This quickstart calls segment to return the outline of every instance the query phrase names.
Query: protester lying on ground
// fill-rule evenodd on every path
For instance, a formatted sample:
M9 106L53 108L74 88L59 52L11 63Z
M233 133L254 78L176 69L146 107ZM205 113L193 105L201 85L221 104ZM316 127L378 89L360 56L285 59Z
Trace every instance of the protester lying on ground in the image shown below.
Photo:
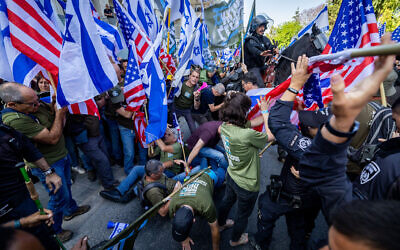
M192 112L192 116L195 121L200 125L213 120L211 114L211 112L215 112L219 110L224 104L225 103L221 103L217 105L215 103L215 97L223 96L225 92L225 88L223 84L219 83L214 86L210 87L212 86L207 87L200 92L200 104L198 109L193 109Z
M161 139L155 140L159 148L156 148L156 153L160 153L160 160L164 167L164 173L166 176L178 181L183 182L187 174L182 170L180 165L174 162L173 160L182 159L182 149L181 145L177 141L178 136L176 130L169 128L168 127L162 141ZM119 186L114 189L107 191L101 191L99 195L106 199L117 202L125 203L130 201L135 195L135 194L132 188L135 183L145 175L145 165L139 165L134 167L126 178L121 182ZM191 170L197 172L201 167L197 167Z
M268 121L269 127L279 145L288 153L279 177L275 175L271 176L271 184L267 187L267 191L260 196L258 203L258 214L257 227L258 231L255 235L255 241L251 240L252 245L257 249L268 249L272 239L273 228L280 216L285 215L288 232L291 239L290 249L306 249L307 239L306 235L311 232L314 226L314 220L319 211L319 201L315 198L315 194L309 192L302 181L292 174L298 167L298 161L311 144L311 140L316 133L321 124L327 121L330 114L328 108L316 111L300 111L299 114L301 133L297 127L291 123L290 118L293 109L294 101L296 96L295 92L303 87L309 76L307 72L308 62L308 58L304 55L299 57L296 66L292 65L292 77L289 87L271 109Z
M48 205L48 209L52 210L54 214L54 222L53 229L63 243L72 237L72 231L68 230L63 230L61 226L63 220L70 220L77 216L89 212L90 206L86 205L78 207L71 193L71 168L67 153L65 146L64 138L62 134L63 122L68 108L57 109L55 104L51 106L45 103L39 101L36 92L32 89L17 83L8 83L0 86L0 97L6 104L7 108L2 111L2 122L30 138L35 143L37 147L51 167L51 171L45 173L33 163L29 162L26 164L31 168L32 174L38 177L49 194L50 198ZM63 184L57 193L52 192L48 187L46 183L46 175L50 174L55 171L61 179Z
M356 117L379 88L380 83L385 79L392 69L394 56L380 56L375 62L375 68L373 74L364 79L348 92L344 94L345 84L343 79L340 75L336 75L331 78L331 86L333 95L332 108L333 115L318 132L311 145L300 159L299 174L302 180L306 182L308 187L317 192L322 204L322 212L329 223L331 211L337 207L352 200L352 185L346 175L346 171L345 167L347 162L346 151L352 137L357 130L358 125L355 122ZM391 44L390 34L387 34L382 37L382 44Z
M195 244L189 236L191 228L195 220L195 216L200 216L206 219L210 226L212 239L212 246L213 250L219 249L219 243L220 237L219 228L217 222L217 218L216 209L213 200L213 192L214 188L219 186L224 182L225 171L220 168L217 171L207 170L200 176L181 190L180 192L172 197L169 206L169 214L172 219L172 235L174 239L182 244L182 249L187 250L191 250L191 244ZM189 166L183 161L177 161L187 167ZM228 223L231 227L231 222Z
M260 186L260 158L258 154L258 150L263 148L268 141L274 140L274 137L268 127L268 109L269 103L263 97L260 103L260 107L264 122L266 133L260 133L250 128L246 128L246 114L251 106L251 99L243 93L237 92L230 92L225 100L226 104L224 108L220 111L220 116L224 123L220 126L221 137L228 159L229 165L226 177L226 185L225 194L219 209L219 213L218 224L222 227L226 225L229 212L238 199L238 204L234 218L234 222L233 230L230 242L231 247L248 243L248 235L243 233L247 226L248 218L252 212L257 199Z
M400 249L400 241L398 235L400 228L400 201L364 201L354 201L339 207L332 213L332 224L329 230L329 245L321 249L324 250L352 250L357 249L372 250L376 249L387 250L391 250Z

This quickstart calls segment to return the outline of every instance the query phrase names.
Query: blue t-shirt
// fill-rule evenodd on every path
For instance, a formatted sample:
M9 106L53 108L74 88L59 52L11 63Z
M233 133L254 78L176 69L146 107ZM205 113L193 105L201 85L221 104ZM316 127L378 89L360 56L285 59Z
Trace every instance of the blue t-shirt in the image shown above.
M201 91L200 104L200 105L199 109L195 110L194 108L193 113L204 114L209 110L209 104L214 104L214 98L215 98L211 90L211 87L207 87Z

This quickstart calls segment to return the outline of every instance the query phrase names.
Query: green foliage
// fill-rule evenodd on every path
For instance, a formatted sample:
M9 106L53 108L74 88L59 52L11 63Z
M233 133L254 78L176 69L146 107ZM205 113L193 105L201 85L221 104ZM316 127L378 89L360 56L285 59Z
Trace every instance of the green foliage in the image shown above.
M297 21L290 21L282 24L276 27L276 26L271 27L270 34L269 32L269 37L277 42L280 48L289 45L292 37L296 35L300 30L303 26Z

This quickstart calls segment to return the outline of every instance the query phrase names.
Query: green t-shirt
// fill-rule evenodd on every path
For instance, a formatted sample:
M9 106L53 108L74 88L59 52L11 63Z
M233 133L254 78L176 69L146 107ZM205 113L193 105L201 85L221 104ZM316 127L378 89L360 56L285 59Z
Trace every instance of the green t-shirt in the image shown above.
M213 180L207 175L209 174L204 173L199 177L191 183L185 187L177 194L172 197L169 207L169 214L171 218L173 217L175 212L183 205L188 205L194 209L195 215L199 215L207 219L208 222L211 223L215 222L217 218L215 206L213 200Z
M26 136L31 139L40 133L44 129L46 128L50 130L55 118L55 115L47 104L41 103L39 107L37 112L33 114L36 120L27 115L21 113L15 112L5 113L2 118L3 123L13 128ZM54 145L35 142L35 145L38 149L43 155L46 160L50 165L61 159L67 155L67 152L63 135L62 134L60 140ZM28 163L28 166L33 167L37 167L32 163Z
M267 134L256 131L250 128L241 128L237 126L224 123L221 126L221 138L229 161L228 173L238 186L248 191L254 192L258 192L260 183L259 181L260 171L260 160L258 154L258 150L263 148L267 142L268 138Z
M168 178L164 175L163 175L158 182L165 185L167 189L168 190L164 190L156 187L152 188L146 192L146 198L150 201L153 206L159 202L167 196L173 192L175 186L177 181L170 178ZM145 187L147 185L152 182L150 182L146 181L145 177L143 183Z
M211 78L209 78L207 74L208 72L207 70L203 69L200 73L199 81L201 86L204 83L202 82L206 82L208 86L210 86L214 85Z
M193 96L194 90L194 86L192 87L187 86L185 82L184 84L182 84L181 94L177 97L175 98L175 102L176 108L183 110L186 109L191 109L194 103L194 94Z
M172 145L174 152L172 153L165 152L161 151L159 147L156 148L155 155L160 154L160 161L163 162L172 161L176 159L182 159L182 150L181 145L177 142ZM173 165L167 169L175 173L175 174L179 174L181 172L181 168L179 164L173 163Z

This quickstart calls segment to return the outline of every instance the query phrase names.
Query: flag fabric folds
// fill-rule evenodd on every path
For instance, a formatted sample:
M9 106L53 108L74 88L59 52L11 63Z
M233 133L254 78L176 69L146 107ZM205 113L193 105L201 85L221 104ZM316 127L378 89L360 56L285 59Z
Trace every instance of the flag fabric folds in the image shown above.
M29 86L31 81L42 68L38 64L15 48L12 44L8 18L7 9L5 1L0 1L0 29L1 33L0 38L0 57L1 57L0 61L2 66L0 69L0 77L8 81L13 81Z
M379 29L379 37L382 37L383 35L386 31L386 22L380 26Z
M154 13L154 10L149 0L126 0L126 5L128 12L136 23L137 23L150 39L151 41L155 41L158 31L159 27L157 18Z
M11 41L14 47L40 65L52 74L56 80L58 69L60 54L62 43L62 38L59 31L47 16L42 11L34 0L6 0L7 10L9 22Z
M128 105L125 109L128 111L134 112L138 111L145 101L146 97L139 72L139 65L138 65L135 45L132 41L129 51L127 70L125 78L124 89L124 93L125 99Z
M60 58L59 85L57 88L57 101L60 106L64 106L75 103L83 102L112 88L118 83L116 72L105 51L100 37L97 32L96 25L92 16L89 0L71 0L67 2L66 17L66 26L64 36L64 43L62 49Z
M68 104L68 109L71 114L83 114L97 116L100 120L100 116L97 104L93 98L91 98L83 102L76 103L69 105Z
M392 36L392 40L396 41L396 42L400 43L400 26L399 26L393 31Z

